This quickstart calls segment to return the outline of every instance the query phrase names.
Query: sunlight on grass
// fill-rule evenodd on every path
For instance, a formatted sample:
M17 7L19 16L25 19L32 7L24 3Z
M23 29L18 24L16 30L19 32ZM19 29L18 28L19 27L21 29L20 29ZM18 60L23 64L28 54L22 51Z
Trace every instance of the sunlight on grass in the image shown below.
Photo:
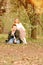
M37 43L35 44L39 43L43 44L43 37L40 37L36 39L27 38L27 43ZM9 34L0 34L0 42L3 42L7 39L8 35Z
M0 34L0 42L6 41L4 40L7 38L7 34Z

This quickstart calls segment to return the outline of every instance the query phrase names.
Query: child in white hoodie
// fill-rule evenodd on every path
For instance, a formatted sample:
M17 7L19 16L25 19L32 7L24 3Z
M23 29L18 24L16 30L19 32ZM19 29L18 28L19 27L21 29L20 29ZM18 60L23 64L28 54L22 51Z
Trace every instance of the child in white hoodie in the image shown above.
M20 39L24 42L22 43L27 44L26 39L26 31L24 27L21 22L20 22L18 18L16 20L15 18L14 24L16 24L17 28L18 31L19 29L20 33Z

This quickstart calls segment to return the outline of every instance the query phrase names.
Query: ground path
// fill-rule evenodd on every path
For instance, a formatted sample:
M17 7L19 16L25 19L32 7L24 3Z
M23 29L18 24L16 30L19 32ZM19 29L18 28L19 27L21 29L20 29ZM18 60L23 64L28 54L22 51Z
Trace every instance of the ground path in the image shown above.
M31 43L26 44L28 45L21 44L17 44L19 45L15 44L11 45L5 44L0 44L0 65L43 65L43 44Z

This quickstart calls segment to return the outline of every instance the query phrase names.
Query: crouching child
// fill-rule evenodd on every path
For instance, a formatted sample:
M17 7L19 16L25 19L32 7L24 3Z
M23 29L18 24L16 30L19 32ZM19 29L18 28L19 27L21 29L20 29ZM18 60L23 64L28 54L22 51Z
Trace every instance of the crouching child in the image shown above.
M22 43L22 40L20 38L20 33L18 29L17 31L16 25L13 25L11 29L11 30L8 35L8 39L5 41L9 44L18 43L16 44Z

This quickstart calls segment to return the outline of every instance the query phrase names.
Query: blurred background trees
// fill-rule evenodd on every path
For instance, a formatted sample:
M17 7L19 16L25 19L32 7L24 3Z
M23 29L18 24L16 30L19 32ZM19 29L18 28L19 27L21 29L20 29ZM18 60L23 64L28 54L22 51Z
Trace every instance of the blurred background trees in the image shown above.
M18 17L26 29L27 32L27 36L33 38L33 39L37 39L38 36L42 35L42 32L43 32L43 18L42 17L43 17L43 5L42 4L43 4L42 0L41 1L38 0L38 1L37 0L34 1L34 0L2 0L0 1L0 12L2 11L3 13L2 14L0 13L0 15L2 15L2 16L0 16L0 19L2 19L2 21L4 23L4 32L6 33L6 32L8 32L10 29L11 27L15 18ZM6 26L7 24L8 26ZM9 27L10 24L10 27ZM3 8L1 9L1 8ZM3 14L4 13L4 15ZM37 5L36 5L37 4ZM2 9L3 9L3 10Z

